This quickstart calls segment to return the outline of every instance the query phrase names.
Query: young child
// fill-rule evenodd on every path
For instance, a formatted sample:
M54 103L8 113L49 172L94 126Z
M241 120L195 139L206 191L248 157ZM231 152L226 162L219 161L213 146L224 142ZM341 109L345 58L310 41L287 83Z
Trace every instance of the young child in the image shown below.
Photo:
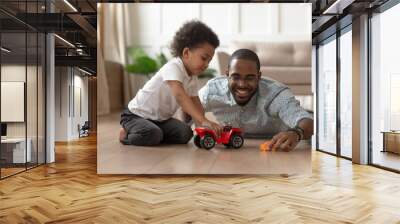
M216 34L207 26L201 22L197 21L189 21L182 26L176 33L171 44L171 53L175 57L163 66L144 86L128 104L128 108L123 111L120 123L122 127L120 131L120 138L121 143L141 146L150 146L162 143L177 144L185 144L192 138L193 133L189 125L172 117L177 110L181 107L183 111L192 118L197 126L208 126L214 130L219 134L223 128L218 124L207 120L204 115L204 110L200 102L198 95L198 76L206 69L214 54L215 50L219 45L219 40Z

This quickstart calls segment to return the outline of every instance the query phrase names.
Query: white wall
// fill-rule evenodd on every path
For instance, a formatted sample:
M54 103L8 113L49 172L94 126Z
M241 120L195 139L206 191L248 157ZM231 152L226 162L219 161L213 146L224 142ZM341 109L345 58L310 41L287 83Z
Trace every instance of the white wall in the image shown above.
M28 74L31 74L31 70L32 72L34 68L33 66L29 66L15 65L9 64L7 65L2 65L1 68L1 81L4 82L22 82L26 83L26 69L28 72ZM20 122L8 122L8 135L18 137L25 136L25 126L24 121ZM2 114L6 113L10 113L10 108L1 108L2 112ZM24 106L21 108L22 112L22 116L24 116ZM2 96L2 98L6 97L8 96ZM24 89L22 93L23 95L24 93ZM21 119L24 120L24 118ZM3 94L3 89L2 92Z
M55 141L67 141L68 137L68 125L67 123L69 115L68 109L69 105L68 101L69 99L68 92L69 80L68 71L68 67L56 67L55 70Z
M71 125L72 129L71 131L71 135L75 138L79 137L78 128L77 130L78 123L81 127L83 125L85 121L88 121L88 80L87 76L83 77L80 72L76 70L75 71L74 80L73 84L74 88L73 95L72 97L74 102L70 104L74 105L72 109L72 116ZM76 72L79 72L77 76Z
M44 163L45 155L45 125L44 104L45 97L44 80L44 74L41 66L35 66L29 65L27 66L19 64L3 64L1 67L1 81L20 82L25 82L25 89L20 89L20 94L24 94L26 90L26 100L25 96L21 97L22 102L18 102L21 104L19 108L5 107L1 107L2 113L20 113L23 117L26 111L26 119L24 118L19 122L7 122L7 137L12 138L16 137L19 138L27 136L31 144L29 147L31 148L33 161L35 161L38 157L40 163ZM8 96L3 94L2 97L6 97ZM4 89L2 89L2 94L4 93Z
M25 82L9 82L1 81L1 108L5 108L1 110L1 122L24 122L25 120L24 116L25 88Z
M1 81L22 82L26 82L26 74L30 75L32 74L36 74L36 66L27 66L7 64L1 66ZM8 137L25 137L25 130L26 122L8 122L7 133ZM28 109L27 118L29 123L28 126L28 136L34 130L36 130L36 119L37 121L36 113L31 113L37 107L36 103L32 105L31 104L32 108ZM36 102L36 89L28 89L33 91L28 91L27 96L27 103ZM29 84L33 84L36 85L36 81L29 80ZM9 110L9 108L1 108L1 110ZM35 121L33 125L32 121Z
M78 137L78 124L83 125L84 122L88 120L88 78L85 76L77 69L69 67L56 67L55 110L55 120L56 126L55 141L67 141L79 138ZM82 111L80 114L79 105Z
M153 55L162 51L168 56L170 56L168 46L178 28L186 21L193 19L198 19L204 22L214 30L218 36L221 42L219 50L229 51L229 46L233 40L275 41L296 40L305 40L309 41L311 37L311 4L306 3L296 4L237 3L154 3L130 4L121 4L122 13L113 16L121 17L125 24L113 24L111 19L104 18L105 27L122 26L120 35L126 35L126 42L123 46L140 46ZM119 57L115 55L115 51L105 51L105 60L109 60L113 61ZM105 49L115 47L115 43L111 41L107 41L107 30L104 30L106 34L104 38ZM104 17L111 16L107 12L107 8L116 7L116 4L104 4L105 8L105 12ZM209 67L216 67L215 56Z

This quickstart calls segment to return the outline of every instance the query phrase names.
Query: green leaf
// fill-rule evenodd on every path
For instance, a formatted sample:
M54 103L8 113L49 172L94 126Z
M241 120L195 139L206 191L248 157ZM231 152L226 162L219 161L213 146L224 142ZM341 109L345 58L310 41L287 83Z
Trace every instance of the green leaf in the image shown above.
M146 52L141 48L139 47L129 47L127 50L128 56L133 60L131 61L135 61L137 58L147 56Z
M215 77L216 72L217 72L216 70L211 68L208 68L197 77L202 78L211 78Z
M132 62L132 64L128 64L125 66L125 70L130 73L134 74L145 75L149 76L149 74L152 74L157 72L160 67L159 66L159 62L156 60L148 56L147 54L142 48L138 47L130 47L127 49L127 53Z
M127 65L125 68L129 73L142 74L146 75L157 72L158 69L157 62L153 59L147 56L143 56L135 59L135 62L132 64Z
M167 60L166 56L162 53L160 53L159 55L158 53L156 60L157 60L158 68L160 68L165 64L166 64L168 60Z

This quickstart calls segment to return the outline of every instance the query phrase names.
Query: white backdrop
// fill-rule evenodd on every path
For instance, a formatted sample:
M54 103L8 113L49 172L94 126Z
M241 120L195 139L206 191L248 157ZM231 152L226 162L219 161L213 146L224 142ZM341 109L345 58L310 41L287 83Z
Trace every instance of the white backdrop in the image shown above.
M221 42L219 50L229 51L229 46L233 40L244 40L267 41L304 40L309 41L311 38L311 4L307 3L292 4L248 3L154 3L129 4L103 4L106 11L112 7L119 7L120 12L115 15L111 13L105 13L105 17L110 16L116 16L123 24L119 23L115 24L112 19L104 19L106 28L105 32L104 41L105 49L116 47L114 43L107 39L115 39L108 32L107 27L118 26L119 33L114 35L125 35L125 43L118 43L118 47L123 48L129 46L140 46L148 52L153 55L161 51L170 56L168 47L172 39L174 34L184 22L193 19L197 19L203 21L216 32ZM115 61L117 57L113 51L105 50L105 60ZM118 62L124 62L121 58Z
M268 3L103 3L98 5L98 83L103 91L98 91L98 98L103 100L98 102L99 114L108 113L107 104L111 100L107 92L108 79L112 78L112 73L105 74L105 62L110 61L123 65L127 64L127 58L126 49L131 46L141 47L152 56L162 52L171 57L168 47L175 33L184 22L193 19L201 20L213 29L220 38L220 46L217 50L224 51L230 53L231 42L236 40L259 41L311 41L311 3L292 3L288 4ZM141 76L125 74L123 76L123 87L124 104L127 104L147 80ZM210 63L210 67L217 69L217 60L215 56Z
M24 107L25 82L3 82L2 80L1 85L1 122L25 122L24 113L25 112Z

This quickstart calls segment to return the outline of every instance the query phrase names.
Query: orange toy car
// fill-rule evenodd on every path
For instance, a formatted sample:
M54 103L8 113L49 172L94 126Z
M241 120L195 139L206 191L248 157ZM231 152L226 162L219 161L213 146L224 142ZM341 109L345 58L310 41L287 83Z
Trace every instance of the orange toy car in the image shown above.
M260 151L270 151L269 147L272 141L270 140L268 141L263 142L265 143L260 144L259 148L260 146ZM274 150L273 148L272 150Z
M205 127L201 127L195 128L196 135L194 137L194 141L195 145L199 148L203 148L208 150L212 148L217 144L221 144L221 143L228 147L232 147L236 149L242 147L243 143L244 143L244 139L242 136L242 130L239 128L234 128L231 126L224 126L220 137L218 138L216 135L215 131Z

